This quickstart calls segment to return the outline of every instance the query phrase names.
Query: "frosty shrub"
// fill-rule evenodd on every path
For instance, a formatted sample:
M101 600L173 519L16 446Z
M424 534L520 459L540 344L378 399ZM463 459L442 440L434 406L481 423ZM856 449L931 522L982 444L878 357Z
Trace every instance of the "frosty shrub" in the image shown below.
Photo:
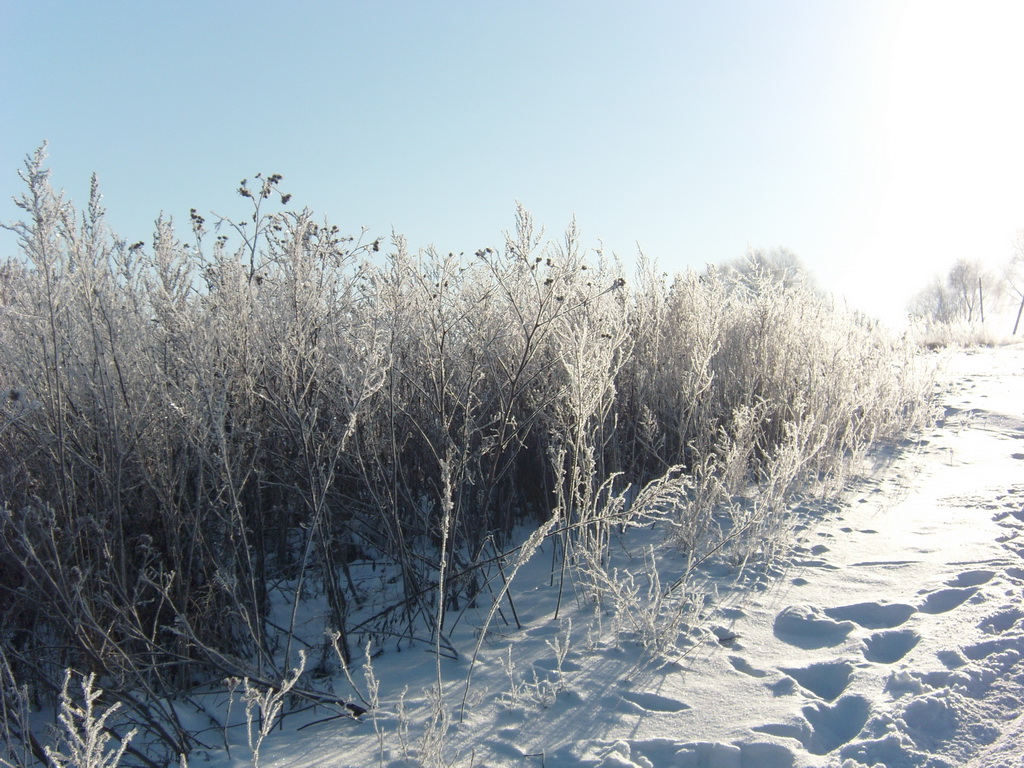
M72 674L69 669L66 674L61 692L58 719L60 730L58 742L63 746L61 750L45 747L46 757L58 768L116 768L136 733L134 729L120 738L120 745L107 747L111 738L108 732L108 719L118 711L119 704L115 704L102 712L97 711L96 702L103 692L95 687L95 675L91 674L81 682L82 704L75 703L70 689Z
M298 681L304 670L306 661L304 653L299 651L299 665L292 671L290 676L275 686L263 686L254 683L247 678L242 680L243 693L242 697L245 704L246 730L247 742L251 751L254 768L259 768L262 744L275 726L284 705L286 697Z
M122 706L118 719L140 729L158 760L173 761L199 744L171 703L187 691L223 685L224 679L286 680L303 650L313 672L337 669L328 631L346 665L368 640L381 649L418 643L455 657L450 625L481 600L488 619L519 623L509 580L540 542L515 530L534 530L554 548L553 577L594 596L646 594L611 584L610 532L630 522L636 490L672 477L673 501L658 508L658 518L693 552L728 537L739 558L768 556L795 492L839 484L848 461L873 441L896 436L920 417L923 385L911 350L861 317L834 308L799 276L731 268L664 276L643 257L632 280L614 259L586 251L573 224L560 240L548 240L521 206L503 245L467 255L410 249L404 240L347 236L306 209L293 210L276 174L239 184L239 216L191 213L185 233L161 217L149 242L128 243L108 231L96 181L83 213L52 188L42 149L26 160L15 232L20 253L0 267L0 590L0 643L17 687L56 700L66 667L95 675ZM303 678L289 694L342 707L343 703ZM631 602L629 620L648 626L652 615Z
M28 689L26 685L18 685L2 648L0 648L0 768L27 768L35 763L36 759L46 757L43 747L32 737Z

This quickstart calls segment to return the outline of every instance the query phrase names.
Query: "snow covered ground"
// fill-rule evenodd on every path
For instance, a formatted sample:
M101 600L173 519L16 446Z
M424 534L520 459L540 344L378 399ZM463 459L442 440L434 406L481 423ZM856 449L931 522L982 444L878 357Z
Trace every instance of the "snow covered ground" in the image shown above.
M710 768L801 768L811 766L967 766L990 768L1024 764L1024 345L953 353L945 367L940 423L903 445L879 450L839 503L798 515L789 552L770 564L753 564L741 571L725 552L702 563L690 588L711 595L678 639L679 652L668 659L645 652L642 609L610 616L571 598L557 621L553 619L557 586L549 585L550 551L541 550L517 577L514 595L522 630L498 619L485 634L467 693L466 679L483 616L465 613L452 634L460 659L441 659L442 698L430 692L439 675L434 656L418 648L376 657L373 672L380 685L379 707L360 718L316 722L323 712L292 717L262 745L263 767L448 765L634 768L638 766L706 766ZM663 589L687 566L682 552L660 543L660 530L633 529L614 544L622 575L645 572L645 551L654 552ZM231 757L214 756L215 764L249 765L249 755L239 742ZM369 698L363 669L352 673L361 694ZM337 680L338 693L349 695L348 683Z

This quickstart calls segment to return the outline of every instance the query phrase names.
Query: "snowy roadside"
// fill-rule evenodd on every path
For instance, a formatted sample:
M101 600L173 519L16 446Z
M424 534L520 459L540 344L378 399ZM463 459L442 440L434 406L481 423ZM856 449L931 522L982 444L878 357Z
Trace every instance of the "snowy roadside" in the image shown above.
M912 445L904 445L869 475L854 483L841 504L826 516L805 515L791 553L768 569L750 571L740 581L728 560L708 560L701 574L716 596L706 605L689 652L668 664L647 658L625 625L609 627L583 604L551 621L555 597L543 551L521 573L516 601L523 630L494 626L484 642L463 713L466 675L480 617L465 617L453 639L463 658L442 661L444 721L422 728L436 671L433 658L416 650L376 659L374 673L381 682L381 704L375 715L275 733L265 744L262 766L401 766L421 764L413 756L431 737L445 737L438 750L450 765L571 767L704 766L711 768L801 768L824 766L1020 766L1024 756L1024 467L1024 346L955 353L948 364L944 419ZM662 584L669 584L686 563L664 548L657 553ZM648 531L632 530L621 544L641 566Z

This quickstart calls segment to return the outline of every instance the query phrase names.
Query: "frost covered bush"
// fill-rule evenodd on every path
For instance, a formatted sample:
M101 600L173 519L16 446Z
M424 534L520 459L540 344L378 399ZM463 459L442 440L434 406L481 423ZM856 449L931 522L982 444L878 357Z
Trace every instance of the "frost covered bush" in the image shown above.
M91 674L81 682L82 702L76 704L70 689L72 675L70 669L66 674L61 692L58 719L62 749L45 748L46 755L50 762L58 768L116 768L136 734L134 730L121 737L119 746L107 746L111 739L108 729L108 719L120 709L118 702L102 712L97 711L96 703L102 693L95 685L95 675Z
M107 229L96 183L83 214L52 189L42 150L27 160L15 231L21 252L0 268L0 592L0 642L14 679L38 697L58 696L65 668L94 671L123 705L118 714L173 760L197 743L168 701L183 691L229 679L286 680L301 650L324 672L334 663L328 629L345 663L371 637L376 648L420 642L454 656L448 626L468 604L497 598L518 623L507 583L517 566L515 526L530 525L556 544L555 577L601 594L614 594L606 558L611 530L629 523L635 489L674 478L657 516L691 549L714 533L713 511L730 509L748 557L780 527L786 503L805 482L840 482L845 460L874 440L893 436L917 418L923 390L911 352L864 319L836 309L799 279L711 268L667 278L644 260L631 280L616 261L585 251L573 225L559 241L548 241L522 207L503 245L469 255L410 250L404 241L348 237L307 210L289 210L277 174L241 183L243 216L210 222L192 210L186 234L160 218L151 242L126 243ZM342 706L302 678L289 695Z

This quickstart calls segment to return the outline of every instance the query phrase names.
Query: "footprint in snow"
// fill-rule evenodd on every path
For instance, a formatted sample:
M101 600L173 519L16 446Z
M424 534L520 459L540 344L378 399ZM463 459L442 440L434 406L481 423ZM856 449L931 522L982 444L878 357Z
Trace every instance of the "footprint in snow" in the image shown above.
M817 544L812 546L798 546L794 548L794 552L801 554L822 555L830 551L830 548L824 544Z
M861 731L866 723L870 714L870 702L865 698L858 695L844 697L832 705L817 703L803 708L803 723L769 724L752 728L755 731L798 740L808 752L817 755L825 755L852 741Z
M683 711L692 708L681 701L653 693L628 691L622 694L622 698L642 710L650 712L661 712L670 713Z
M796 680L800 687L827 701L833 701L844 693L849 684L853 666L847 662L824 662L815 664L802 668L779 668L782 672Z
M949 586L960 588L980 586L987 583L995 576L995 572L990 570L970 570L962 573L947 582Z
M860 733L867 721L870 713L870 705L868 700L861 696L849 696L841 699L833 705L817 704L803 708L803 713L811 728L811 735L804 743L806 749L811 753L817 755L825 755L851 741Z
M997 654L1011 652L1014 662L1024 650L1024 638L1018 637L1003 637L996 639L983 641L963 648L962 653L966 658L975 661L986 659Z
M805 649L815 649L841 644L855 627L854 623L848 620L836 621L817 608L809 605L797 605L788 607L778 614L774 623L774 632L777 638L791 645Z
M758 669L754 667L745 659L739 656L729 656L728 659L733 668L739 672L757 678L767 677L770 673L764 670Z
M889 664L895 663L905 657L920 641L920 635L912 630L895 630L876 633L865 640L864 656L866 660L876 663Z
M867 629L889 629L903 624L912 616L916 609L912 606L899 603L867 602L825 609L825 614L831 618L842 621L851 621Z
M1014 627L1024 617L1024 613L1017 609L1011 609L994 615L986 619L979 624L979 628L990 634L1000 634L1005 632Z
M948 612L960 606L977 592L977 587L958 588L954 587L934 591L928 594L919 608L921 612L929 614L939 614Z
M1024 522L1024 510L1017 508L1017 502L1015 501L1008 505L1003 505L1014 507L1008 511L998 513L993 519L1004 527L1014 529L1019 529L1018 523Z

